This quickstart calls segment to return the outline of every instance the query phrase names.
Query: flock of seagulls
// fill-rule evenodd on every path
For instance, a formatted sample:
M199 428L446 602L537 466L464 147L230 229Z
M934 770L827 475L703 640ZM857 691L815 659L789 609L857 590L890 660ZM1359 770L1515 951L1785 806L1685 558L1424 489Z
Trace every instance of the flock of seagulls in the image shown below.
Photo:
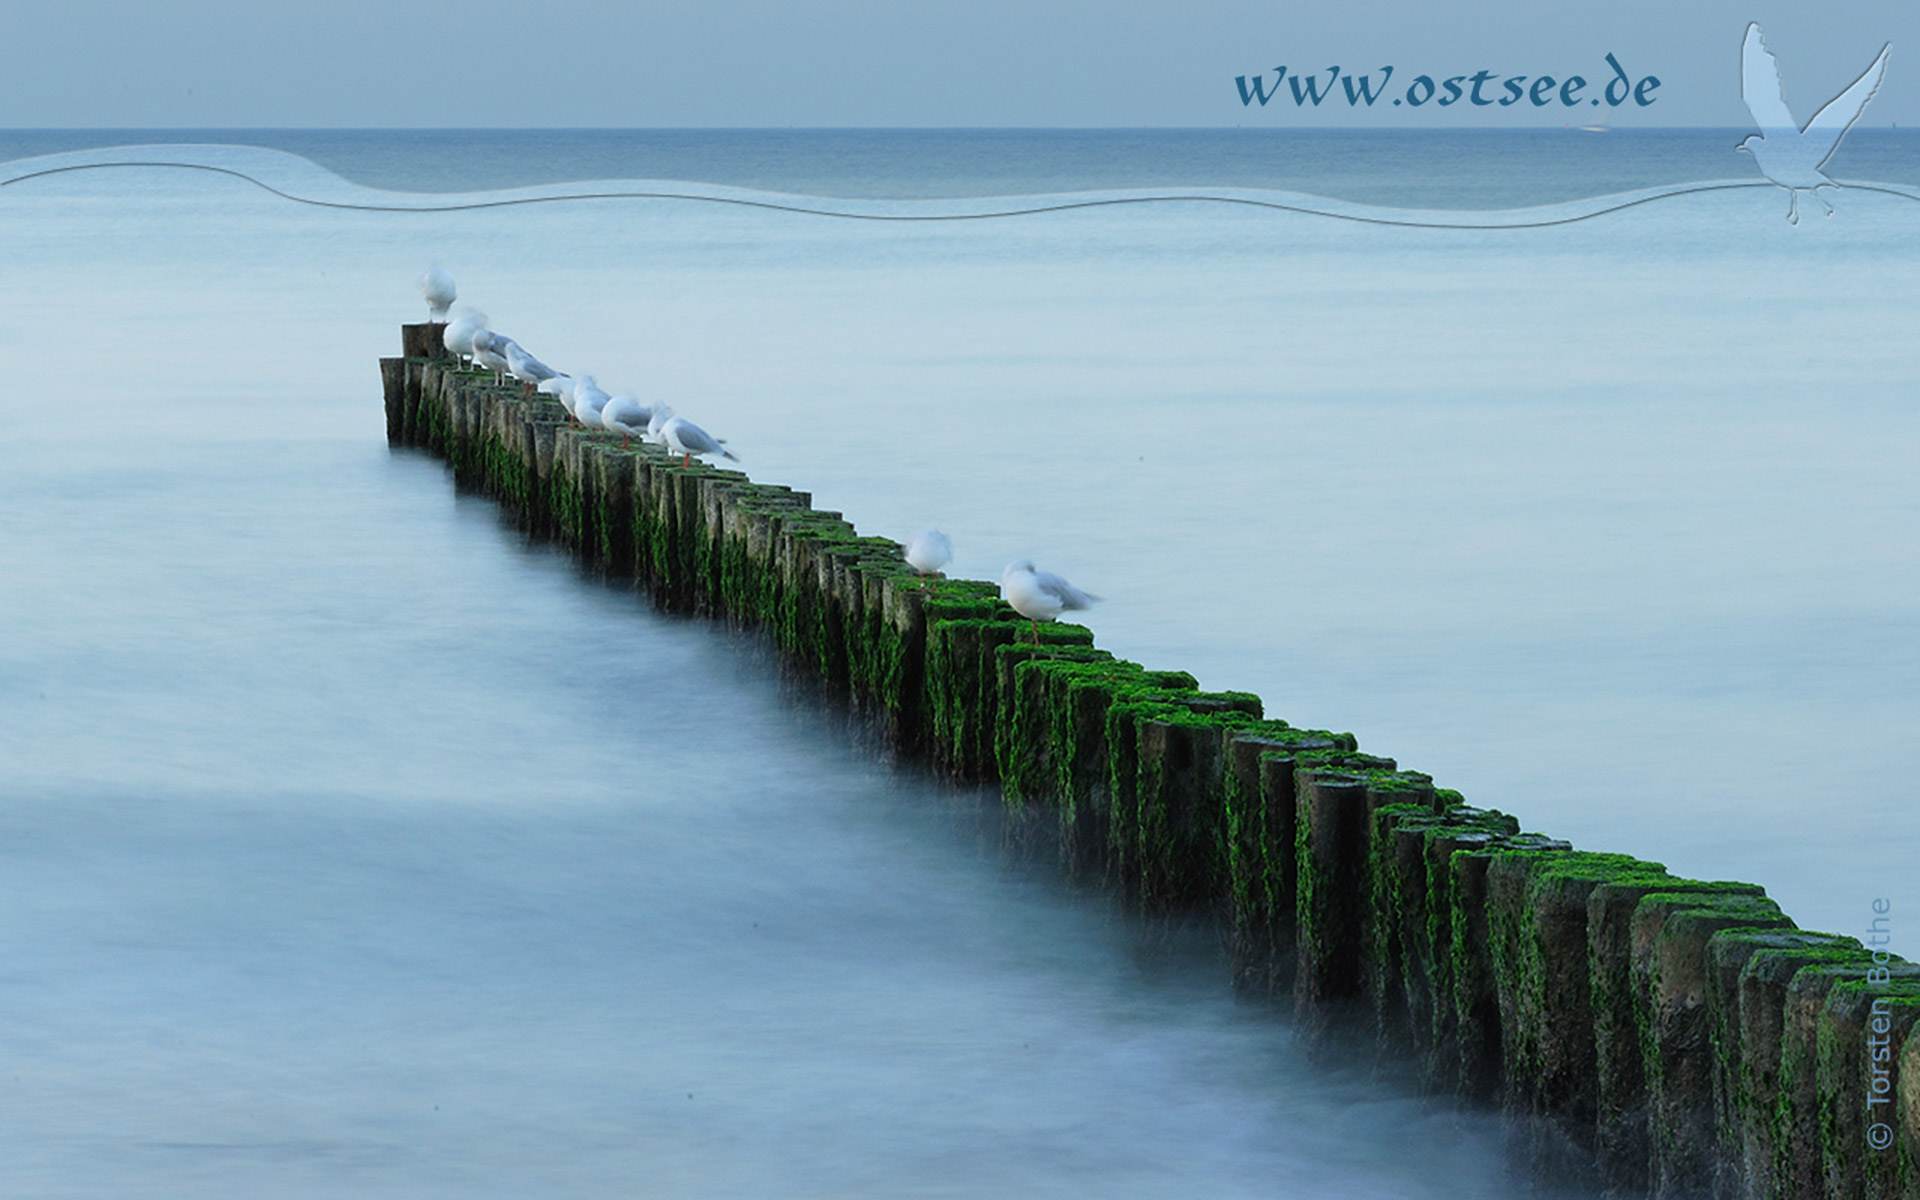
M443 343L447 351L461 361L494 373L500 383L509 377L519 381L529 394L541 393L556 398L577 426L621 433L628 447L636 436L663 446L683 457L683 466L696 457L717 456L739 461L724 442L660 402L646 403L631 395L611 395L589 374L570 375L542 362L513 339L490 328L487 315L472 309L451 313L457 294L453 279L445 270L435 267L420 278L420 290L428 306L430 323L444 323Z
M443 345L458 360L494 372L499 383L512 376L529 392L554 396L578 426L622 434L624 448L636 437L664 446L690 464L692 458L717 456L739 461L722 440L677 414L664 402L647 403L631 395L612 395L599 386L591 374L570 375L546 365L510 338L491 329L486 314L470 309L452 313L458 294L451 274L435 266L421 276L420 291L429 308L429 322L443 324ZM1055 573L1038 570L1031 560L1022 558L1008 565L1000 581L1002 599L1032 623L1036 642L1039 621L1056 621L1062 612L1084 610L1101 598L1079 589ZM934 576L953 559L952 545L945 533L930 529L917 534L904 547L905 561L919 575Z

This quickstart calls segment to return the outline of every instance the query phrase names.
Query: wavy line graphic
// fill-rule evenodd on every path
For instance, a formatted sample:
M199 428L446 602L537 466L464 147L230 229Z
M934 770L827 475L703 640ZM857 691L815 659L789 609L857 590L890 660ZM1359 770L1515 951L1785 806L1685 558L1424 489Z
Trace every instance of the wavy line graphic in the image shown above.
M441 213L582 200L662 200L701 202L833 218L897 222L939 222L993 219L1119 206L1170 203L1229 204L1375 225L1443 229L1536 229L1587 220L1678 196L1779 186L1766 179L1716 180L1665 185L1534 207L1498 210L1426 210L1374 205L1273 189L1210 187L1123 189L1037 195L899 200L829 198L682 181L624 180L574 182L465 193L428 193L385 190L357 184L300 155L262 147L215 144L179 144L90 149L0 163L0 189L63 174L101 170L158 169L201 171L238 178L288 201L325 208L388 213ZM1847 183L1843 187L1920 201L1920 187L1880 183Z

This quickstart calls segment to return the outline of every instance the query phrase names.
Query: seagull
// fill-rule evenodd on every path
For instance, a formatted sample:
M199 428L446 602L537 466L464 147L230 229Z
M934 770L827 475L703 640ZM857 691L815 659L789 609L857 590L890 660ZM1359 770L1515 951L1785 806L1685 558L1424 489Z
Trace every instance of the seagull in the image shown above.
M575 386L575 380L564 374L557 374L551 378L543 381L536 387L539 393L555 397L559 400L570 416L572 411L572 398Z
M420 278L420 290L430 310L430 323L445 323L449 309L456 298L455 284L451 274L439 267L432 267Z
M634 435L645 437L656 406L644 404L634 397L626 395L612 396L601 409L600 420L606 429L625 434L622 445L623 449L629 448Z
M462 361L474 354L474 340L478 334L486 332L487 319L484 313L467 312L454 317L448 324L443 332L443 344L447 351L455 356L457 361Z
M497 383L509 365L505 355L506 348L514 344L511 339L496 333L483 330L473 335L472 348L474 361L483 368L494 372Z
M935 574L952 559L952 546L946 535L938 530L925 530L916 535L905 547L905 560L918 574L925 575Z
M683 467L690 466L691 456L717 454L737 462L739 458L723 445L723 439L717 439L698 426L680 417L670 416L660 425L659 434L670 451L683 454Z
M1859 117L1883 80L1890 44L1884 46L1872 64L1845 91L1822 107L1804 126L1798 126L1785 103L1776 60L1764 44L1758 23L1748 24L1742 50L1742 95L1761 133L1746 138L1735 148L1752 154L1767 180L1790 191L1789 223L1798 224L1798 193L1808 191L1831 216L1834 210L1818 192L1821 187L1840 187L1821 170L1835 151L1842 137Z
M646 439L654 444L665 445L663 430L666 422L674 416L672 407L664 403L653 405L653 412L646 431Z
M530 354L516 343L510 342L504 353L509 372L526 386L529 393L539 384L560 374Z
M1054 621L1062 611L1085 609L1101 598L1078 589L1061 577L1049 572L1038 571L1031 559L1020 559L1009 564L1003 573L1001 584L1002 598L1021 615L1028 617L1033 624L1034 639L1037 645L1039 639L1037 624L1039 620Z
M589 428L602 427L600 413L611 398L609 394L597 386L591 374L580 375L572 390L571 410L578 423Z

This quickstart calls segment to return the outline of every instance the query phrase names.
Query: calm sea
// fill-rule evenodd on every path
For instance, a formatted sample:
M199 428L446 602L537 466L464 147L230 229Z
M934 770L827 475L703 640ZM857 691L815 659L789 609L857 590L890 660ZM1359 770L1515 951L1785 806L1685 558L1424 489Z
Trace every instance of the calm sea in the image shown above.
M337 211L287 203L237 178L153 168L68 173L0 187L0 345L10 369L0 428L0 1193L45 1196L1516 1196L1493 1121L1422 1099L1370 1063L1306 1064L1282 1019L1234 1001L1210 936L1164 937L1000 851L992 801L886 760L781 674L758 639L652 613L455 493L437 463L386 450L375 361L422 312L413 281L438 262L496 325L554 364L672 404L735 446L754 477L798 485L875 535L945 528L961 573L989 579L1023 555L1108 598L1088 621L1118 654L1263 695L1273 716L1336 729L1540 830L1695 876L1757 880L1805 927L1861 934L1877 897L1891 899L1896 949L1919 947L1920 483L1916 483L1920 203L1849 188L1793 227L1774 188L1690 194L1547 230L1405 229L1190 201L939 224L886 224L673 200L591 200L447 213ZM593 178L672 179L829 196L903 199L1221 184L1425 208L1512 207L1755 173L1734 131L1568 132L168 132L291 149L368 188L462 191ZM1857 129L1829 167L1842 180L1920 183L1920 139ZM0 159L160 138L159 134L3 132Z

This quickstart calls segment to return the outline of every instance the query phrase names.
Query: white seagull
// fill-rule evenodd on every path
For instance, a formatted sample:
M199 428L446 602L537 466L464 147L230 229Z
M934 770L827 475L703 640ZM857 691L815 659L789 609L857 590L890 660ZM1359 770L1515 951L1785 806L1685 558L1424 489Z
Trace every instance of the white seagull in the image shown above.
M925 575L935 574L952 559L952 546L946 535L940 531L928 529L919 533L906 545L904 553L905 560L918 574Z
M539 393L557 398L570 415L572 411L572 398L576 380L564 374L557 374L551 378L543 381L536 387Z
M420 290L430 310L430 323L444 323L447 319L448 310L456 299L455 283L450 273L439 267L432 267L420 278Z
M602 410L611 398L609 394L599 387L590 373L579 376L573 387L570 407L576 421L583 426L590 428L603 427L600 415Z
M1064 611L1085 609L1102 598L1080 590L1058 575L1037 570L1031 559L1020 559L1009 564L1003 573L1001 584L1002 598L1018 612L1032 621L1035 641L1039 640L1037 623L1042 620L1052 622Z
M483 313L465 312L452 318L443 331L443 345L450 354L454 355L457 361L463 361L474 353L474 340L477 335L486 331L487 318Z
M630 447L632 438L638 436L645 438L656 406L645 404L629 394L610 397L599 413L601 422L609 431L624 433L623 449Z
M560 374L533 356L516 343L510 342L504 352L510 374L527 386L529 393L539 384Z
M511 339L497 333L482 330L473 335L472 348L474 361L483 368L493 372L497 383L509 367L505 354L506 349L513 344Z
M1742 48L1742 95L1761 133L1746 138L1735 148L1752 154L1767 180L1790 191L1789 222L1797 225L1799 192L1808 191L1831 216L1834 208L1817 191L1822 187L1840 187L1821 170L1835 151L1841 139L1871 100L1884 76L1891 45L1885 45L1873 63L1845 91L1822 107L1804 126L1798 126L1786 104L1775 57L1766 49L1758 23L1748 24Z
M722 439L715 438L700 427L680 417L670 416L659 426L659 435L670 451L683 454L683 467L690 465L691 457L718 454L730 460L738 461L738 457L725 447Z
M666 422L674 416L674 409L663 402L654 405L645 435L647 440L655 444L665 445L663 430Z

